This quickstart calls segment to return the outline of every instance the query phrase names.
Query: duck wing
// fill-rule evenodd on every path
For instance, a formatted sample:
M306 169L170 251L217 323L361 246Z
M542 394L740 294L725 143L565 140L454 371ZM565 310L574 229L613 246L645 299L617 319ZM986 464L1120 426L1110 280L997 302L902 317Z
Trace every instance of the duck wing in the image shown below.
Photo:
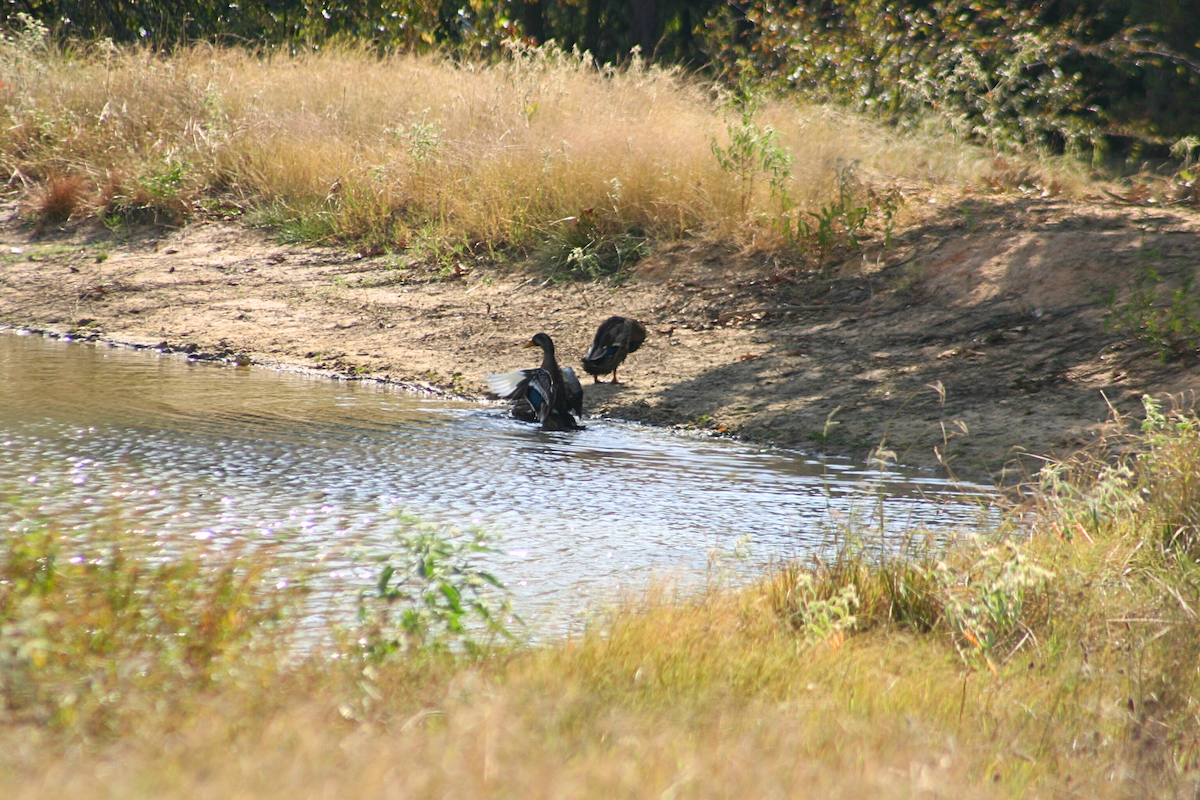
M528 373L534 370L515 370L509 373L497 374L487 374L486 379L490 392L501 399L513 399L523 393L529 379Z
M547 419L556 406L556 399L552 377L549 372L540 368L528 370L529 376L525 396L536 414L538 421L545 425Z
M552 379L549 373L541 368L515 370L508 373L486 375L490 392L500 398L513 401L511 412L513 417L529 422L544 423L546 417L553 405L554 392Z

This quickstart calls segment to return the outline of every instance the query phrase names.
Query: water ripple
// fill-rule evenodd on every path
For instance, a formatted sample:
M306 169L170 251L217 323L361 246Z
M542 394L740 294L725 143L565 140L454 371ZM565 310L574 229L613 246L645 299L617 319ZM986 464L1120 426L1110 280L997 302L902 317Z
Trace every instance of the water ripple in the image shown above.
M502 550L496 570L513 586L519 603L574 608L619 585L639 585L650 571L703 570L711 550L731 551L739 537L753 537L753 552L759 561L819 550L843 521L859 518L886 540L919 527L977 523L980 509L929 475L872 472L855 463L599 420L577 433L545 433L509 418L503 408L415 399L382 387L216 365L98 345L66 344L32 336L0 337L0 486L35 486L42 507L69 525L86 525L118 500L139 509L139 519L164 538L198 536L223 540L259 535L284 540L299 556L343 569L348 547L386 550L397 509L438 524L495 530Z

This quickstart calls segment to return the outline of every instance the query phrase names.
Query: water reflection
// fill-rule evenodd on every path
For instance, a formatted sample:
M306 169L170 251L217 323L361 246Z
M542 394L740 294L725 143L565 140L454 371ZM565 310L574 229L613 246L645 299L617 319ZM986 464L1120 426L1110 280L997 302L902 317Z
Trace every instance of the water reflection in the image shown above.
M116 498L139 509L140 523L163 537L277 537L302 558L346 570L350 549L385 550L399 509L437 524L486 527L499 533L503 553L494 569L510 584L524 613L568 614L621 585L640 585L650 571L703 570L711 550L731 551L739 537L750 536L758 562L826 547L837 521L856 516L886 537L902 535L913 528L978 522L978 506L951 500L944 482L914 474L879 474L847 461L824 461L789 452L593 419L582 432L546 433L509 419L502 408L420 399L377 386L185 361L177 357L9 334L0 336L0 486L32 481L46 509L67 524L85 525Z

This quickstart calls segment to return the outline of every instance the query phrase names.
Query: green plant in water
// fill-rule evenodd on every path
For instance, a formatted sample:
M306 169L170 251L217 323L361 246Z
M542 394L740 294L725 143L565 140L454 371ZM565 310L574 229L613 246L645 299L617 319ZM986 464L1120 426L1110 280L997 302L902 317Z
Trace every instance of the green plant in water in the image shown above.
M373 558L378 568L373 585L358 594L358 616L364 632L361 642L369 659L377 662L392 655L416 650L481 652L487 641L496 637L513 638L505 622L510 613L510 603L501 581L478 564L480 558L495 552L482 531L442 530L401 514L394 542L395 552Z

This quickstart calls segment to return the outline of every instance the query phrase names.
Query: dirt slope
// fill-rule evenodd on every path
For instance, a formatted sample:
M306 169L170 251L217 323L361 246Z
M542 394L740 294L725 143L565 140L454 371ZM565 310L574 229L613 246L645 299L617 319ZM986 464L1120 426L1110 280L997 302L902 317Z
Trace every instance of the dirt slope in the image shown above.
M837 267L831 280L781 267L765 258L698 245L678 245L645 260L625 286L548 283L541 275L504 273L468 259L442 274L411 266L394 256L364 256L343 249L278 245L265 231L205 222L181 230L115 237L103 228L81 223L39 233L18 218L15 205L0 210L0 323L278 367L317 368L411 384L415 389L481 396L484 373L532 365L537 359L519 347L540 329L554 336L563 362L577 365L599 321L616 312L646 321L651 338L620 370L624 385L586 383L586 408L591 413L664 425L689 425L788 446L864 453L882 441L906 463L939 469L939 452L959 476L977 478L1022 470L1018 453L1055 454L1086 441L1108 414L1106 400L1123 411L1137 411L1141 393L1184 393L1196 388L1200 369L1194 360L1164 361L1121 331L1106 329L1104 296L1114 287L1123 293L1148 265L1171 281L1200 267L1200 213L1024 198L981 201L966 197L931 206L885 250L872 246Z

